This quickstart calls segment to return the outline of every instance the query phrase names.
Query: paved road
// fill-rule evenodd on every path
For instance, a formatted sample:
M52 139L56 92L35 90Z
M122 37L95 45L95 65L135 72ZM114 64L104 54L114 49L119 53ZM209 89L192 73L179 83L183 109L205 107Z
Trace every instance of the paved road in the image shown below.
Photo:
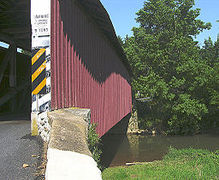
M31 137L30 132L30 121L24 121L20 120L18 121L0 121L0 180L33 180L38 178L34 174L40 162L40 158L39 157L41 148L41 144L39 140L35 137ZM30 166L23 169L23 164L27 164ZM37 155L37 157L33 157L32 155Z

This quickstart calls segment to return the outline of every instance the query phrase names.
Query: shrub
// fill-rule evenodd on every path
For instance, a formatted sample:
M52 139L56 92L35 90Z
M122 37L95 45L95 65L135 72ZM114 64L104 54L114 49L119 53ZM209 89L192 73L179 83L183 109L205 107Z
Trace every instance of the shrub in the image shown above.
M88 145L89 149L91 152L95 161L97 162L98 166L99 169L103 169L102 168L100 164L100 157L102 152L100 148L99 149L101 141L97 133L96 132L96 126L98 125L94 124L92 124L89 126L88 133Z

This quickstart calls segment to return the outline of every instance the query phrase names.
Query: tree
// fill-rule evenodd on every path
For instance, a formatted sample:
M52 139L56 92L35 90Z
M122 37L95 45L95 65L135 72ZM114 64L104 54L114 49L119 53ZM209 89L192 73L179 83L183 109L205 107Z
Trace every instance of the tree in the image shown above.
M206 104L208 108L209 114L203 120L203 124L207 127L214 127L218 125L219 125L218 114L219 116L219 36L215 43L214 44L209 36L209 40L205 40L204 45L201 50L202 61L205 61L209 66L210 74L210 78L208 79L208 83L206 83L205 90L206 91L205 96Z
M122 47L123 45L123 40L121 36L119 35L116 37L118 38L118 42L119 42Z
M210 29L211 23L205 23L197 18L200 13L200 9L191 9L194 5L194 0L149 0L144 3L144 7L137 12L137 22L141 25L138 27L134 27L133 32L134 36L125 40L124 48L134 75L133 80L133 89L140 92L144 97L149 97L153 100L149 102L152 113L151 120L157 123L161 123L168 128L169 133L182 134L189 134L198 132L200 128L200 122L204 115L209 112L204 99L198 97L203 86L208 82L209 74L206 69L210 68L205 61L201 61L200 54L200 49L193 37L197 35L205 29Z

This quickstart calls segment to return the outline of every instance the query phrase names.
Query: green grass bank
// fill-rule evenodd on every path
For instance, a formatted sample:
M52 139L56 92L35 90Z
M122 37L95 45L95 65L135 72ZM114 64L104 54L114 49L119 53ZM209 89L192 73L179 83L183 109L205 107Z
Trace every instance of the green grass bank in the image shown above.
M219 180L219 149L215 152L211 152L207 150L197 149L182 149L178 150L170 147L169 152L164 158L164 159L160 161L156 161L149 163L144 163L140 165L114 167L105 169L102 174L103 180L131 180L135 179L137 180L158 179L178 179L176 180L185 179L190 179L194 180L198 179Z

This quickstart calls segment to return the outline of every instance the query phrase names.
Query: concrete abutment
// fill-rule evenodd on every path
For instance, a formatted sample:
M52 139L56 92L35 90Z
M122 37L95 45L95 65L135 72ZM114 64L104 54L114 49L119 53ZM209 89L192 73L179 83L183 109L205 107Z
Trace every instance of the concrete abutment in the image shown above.
M45 179L48 180L56 180L63 179L68 180L73 179L88 180L101 180L101 171L97 168L97 164L92 157L92 155L88 148L87 139L88 129L90 122L90 109L81 109L69 108L65 109L56 110L51 112L47 112L37 115L36 119L38 128L34 132L38 133L44 140L44 141L48 141L47 159L47 163ZM32 128L35 124L32 118Z

